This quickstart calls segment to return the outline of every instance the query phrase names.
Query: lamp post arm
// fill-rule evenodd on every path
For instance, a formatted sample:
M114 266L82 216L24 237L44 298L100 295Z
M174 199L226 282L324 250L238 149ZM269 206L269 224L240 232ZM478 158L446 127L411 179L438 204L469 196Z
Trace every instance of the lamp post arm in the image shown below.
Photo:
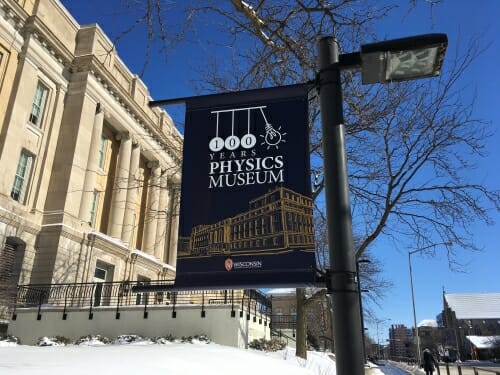
M355 52L351 53L343 54L339 55L339 63L342 71L343 70L357 70L361 69L361 53L359 52Z

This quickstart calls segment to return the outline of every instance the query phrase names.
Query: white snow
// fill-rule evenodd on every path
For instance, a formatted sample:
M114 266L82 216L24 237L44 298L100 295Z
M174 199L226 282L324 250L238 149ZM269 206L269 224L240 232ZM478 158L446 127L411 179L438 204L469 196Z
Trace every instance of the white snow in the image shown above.
M475 346L479 349L492 349L496 347L500 344L500 336L472 336L466 336L466 338Z
M278 296L295 295L296 291L296 289L294 288L275 288L271 289L265 290L265 293L269 296L273 295Z
M421 327L438 327L437 321L433 319L424 319L416 326Z
M335 362L325 353L309 352L307 361L296 357L294 349L289 348L276 352L264 352L250 349L246 350L201 342L154 344L148 340L129 343L104 345L90 341L83 345L53 346L46 347L18 345L0 341L0 374L5 375L13 374L20 375L51 375L60 374L83 375L104 371L108 374L146 374L150 373L176 375L196 374L211 375L235 375L276 374L299 375L336 375ZM376 368L371 368L371 374L383 374Z

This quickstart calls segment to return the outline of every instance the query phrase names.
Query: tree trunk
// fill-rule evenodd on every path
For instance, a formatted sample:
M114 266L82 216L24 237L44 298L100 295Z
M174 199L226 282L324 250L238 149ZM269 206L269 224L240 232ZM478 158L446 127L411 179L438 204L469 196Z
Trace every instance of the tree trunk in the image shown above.
M305 303L306 299L305 294L305 288L297 288L296 291L297 308L296 310L297 314L296 319L296 356L307 360L307 323L306 316L307 318Z

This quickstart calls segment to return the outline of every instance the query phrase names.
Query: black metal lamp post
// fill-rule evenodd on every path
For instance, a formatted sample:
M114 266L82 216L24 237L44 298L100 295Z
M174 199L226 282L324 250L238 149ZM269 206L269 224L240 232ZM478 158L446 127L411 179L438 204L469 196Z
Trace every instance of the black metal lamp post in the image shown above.
M336 367L338 375L363 375L364 371L360 311L356 273L356 264L352 238L352 222L349 196L344 136L341 81L340 72L347 69L361 69L363 83L388 82L434 76L439 74L447 43L446 34L429 34L421 36L363 45L360 52L339 55L338 42L332 37L321 38L318 45L319 59L318 88L319 92L323 140L325 193L330 264L330 272L327 286L332 296L333 307L334 337L336 344Z
M361 293L364 292L368 292L368 290L364 289L361 288L360 268L359 265L361 263L370 263L370 259L359 259L356 263L357 280L358 286L358 295L360 311L361 328L362 336L363 359L366 365L367 359L366 353L365 332L364 322L363 311L362 298Z

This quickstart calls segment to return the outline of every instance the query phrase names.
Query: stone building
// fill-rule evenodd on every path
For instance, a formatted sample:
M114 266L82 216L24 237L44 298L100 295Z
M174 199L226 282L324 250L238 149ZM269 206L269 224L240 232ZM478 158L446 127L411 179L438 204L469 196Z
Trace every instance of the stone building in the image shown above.
M469 359L483 359L498 358L500 355L500 293L462 293L452 294L443 292L443 304L444 306L442 314L443 330L442 346L445 348L453 348L457 350L458 357L462 360Z
M80 26L58 0L0 0L0 164L2 175L0 186L0 302L4 312L15 294L16 284L52 284L109 281L174 279L175 273L178 219L177 215L182 139L168 114L161 109L149 107L150 95L145 84L124 65L110 41L97 24Z
M283 288L285 289L270 289L265 293L272 298L271 335L280 337L286 340L289 346L295 346L295 342L297 322L297 298L295 289ZM306 309L307 333L307 338L309 346L317 349L334 351L332 316L331 308L325 295L308 303ZM307 298L317 293L317 289L306 289Z

